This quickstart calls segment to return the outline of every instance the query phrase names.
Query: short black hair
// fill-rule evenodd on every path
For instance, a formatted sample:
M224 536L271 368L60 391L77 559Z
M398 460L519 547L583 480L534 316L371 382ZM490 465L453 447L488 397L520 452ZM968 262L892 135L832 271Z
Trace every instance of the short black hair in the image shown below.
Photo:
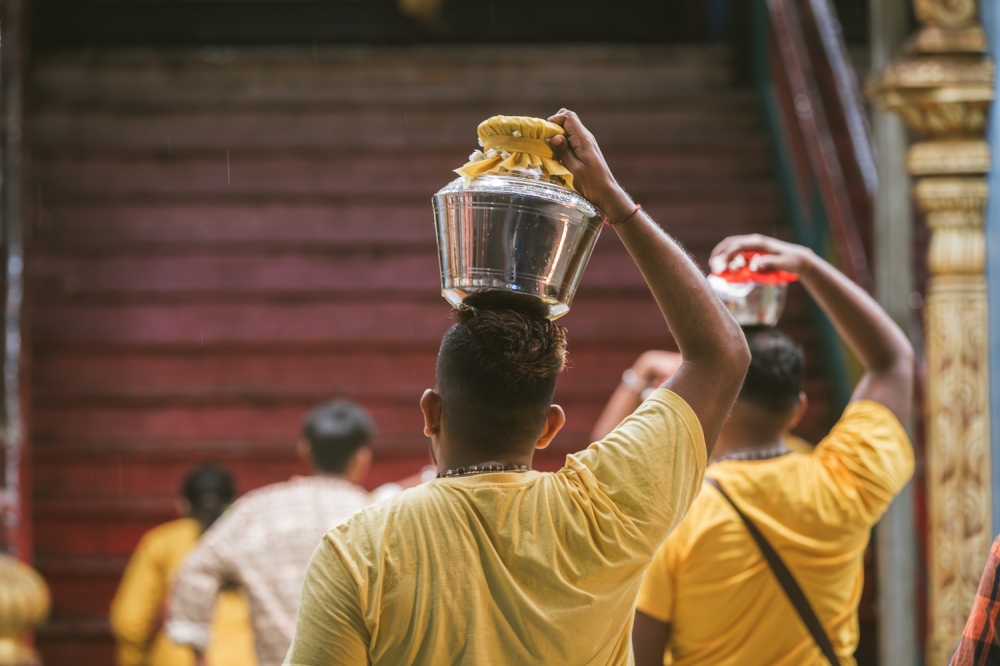
M337 474L345 472L349 460L359 449L368 444L375 434L375 425L365 410L356 404L347 400L335 400L317 407L308 414L303 423L302 432L310 444L314 464L320 471Z
M206 463L195 468L186 475L181 488L181 493L189 504L191 517L195 518L201 522L206 528L213 523L233 500L235 494L233 479L229 471L213 463Z
M784 333L776 329L767 327L743 327L751 355L751 361L738 399L747 401L775 412L784 412L792 409L798 404L804 378L805 362L802 347Z
M483 452L484 456L502 456L508 454L523 454L528 443L533 445L542 432L553 398L557 378L566 362L566 331L548 319L545 303L532 297L497 291L470 295L452 314L458 322L444 335L437 359L436 384L444 405L443 426L450 436Z

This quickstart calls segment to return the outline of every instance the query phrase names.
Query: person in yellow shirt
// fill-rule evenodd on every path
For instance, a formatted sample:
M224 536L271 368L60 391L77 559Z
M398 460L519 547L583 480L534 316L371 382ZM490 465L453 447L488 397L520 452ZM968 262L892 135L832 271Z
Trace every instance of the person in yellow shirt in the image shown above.
M116 643L116 666L194 666L197 658L189 648L172 643L162 630L172 579L177 569L204 532L233 500L233 482L228 472L214 465L204 465L193 470L186 476L178 502L179 510L185 517L158 526L144 535L132 556L111 605L110 620ZM241 592L232 588L221 595L216 606L211 645L207 653L208 666L257 666L248 606Z
M739 389L750 356L741 331L685 252L633 203L611 175L594 139L572 112L564 110L552 118L567 132L552 139L551 148L573 174L575 188L607 214L647 281L686 359L678 371L631 417L605 439L570 457L557 473L531 471L533 450L548 445L565 421L563 410L552 402L556 380L565 360L565 331L547 318L543 304L516 294L496 293L471 297L454 313L458 322L445 335L439 351L434 386L419 400L440 477L358 512L325 534L307 570L295 635L284 664L301 666L519 664L630 664L633 609L641 575L670 529L681 519L699 489L708 454Z
M761 268L778 268L799 273L805 288L823 309L866 369L841 419L811 453L794 452L786 436L806 408L801 388L804 362L801 348L778 330L768 329L747 330L752 359L742 391L720 436L700 494L686 517L660 548L644 578L638 599L633 636L637 666L710 664L714 666L802 666L852 663L859 636L857 611L863 583L863 556L872 527L913 474L913 452L902 424L909 420L913 386L913 351L905 335L870 296L806 248L755 235L727 239L713 252L713 261L725 263L739 251L759 251L771 255L761 260ZM782 565L773 566L763 554L769 546L778 555L804 598L796 607L775 573ZM660 358L637 368L643 373L670 373ZM745 515L767 543L759 545L735 507ZM812 632L805 625L810 613L815 620Z

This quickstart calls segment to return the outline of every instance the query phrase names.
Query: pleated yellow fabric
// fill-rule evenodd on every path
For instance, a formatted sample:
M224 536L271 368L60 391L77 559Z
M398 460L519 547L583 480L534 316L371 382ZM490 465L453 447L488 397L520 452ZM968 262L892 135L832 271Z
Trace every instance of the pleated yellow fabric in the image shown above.
M540 176L557 177L568 187L573 188L573 175L555 158L548 141L554 136L564 134L563 127L539 118L512 116L494 116L480 124L477 131L484 150L474 152L465 166L455 170L467 183L484 174L517 171Z

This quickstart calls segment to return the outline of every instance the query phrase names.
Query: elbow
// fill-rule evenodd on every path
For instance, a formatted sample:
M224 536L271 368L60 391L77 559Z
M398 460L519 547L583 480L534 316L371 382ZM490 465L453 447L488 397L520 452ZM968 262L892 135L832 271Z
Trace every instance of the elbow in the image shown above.
M907 387L911 395L913 394L916 372L916 359L913 347L907 342L905 347L901 349L894 360L892 367L892 372L896 375L900 377L902 383Z
M915 371L916 358L914 348L908 339L901 335L899 340L893 346L890 352L885 354L883 359L868 368L869 372L881 374L892 374L909 377L911 382Z
M897 362L910 368L912 373L916 360L914 348L908 339L904 338L903 344L902 344L898 354L899 358Z
M742 379L745 375L751 363L751 353L745 337L741 329L737 328L735 338L730 345L729 358L729 363L731 367L738 371L742 383Z
M735 334L729 338L716 357L713 367L720 378L724 378L724 385L734 391L733 398L738 393L742 385L751 362L751 354L747 343L741 329L737 328Z
M912 388L914 380L916 365L915 351L908 340L905 347L901 349L897 357L895 364L896 370L908 378L908 382Z

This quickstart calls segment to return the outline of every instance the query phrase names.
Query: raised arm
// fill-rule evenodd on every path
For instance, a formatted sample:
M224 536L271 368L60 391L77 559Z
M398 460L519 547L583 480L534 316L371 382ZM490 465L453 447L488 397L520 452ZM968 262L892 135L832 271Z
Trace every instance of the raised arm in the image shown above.
M758 251L769 255L760 258L760 269L780 269L798 273L805 288L828 316L838 331L865 368L865 373L855 389L851 400L869 399L880 403L892 411L902 424L906 424L911 413L913 386L914 351L907 337L873 298L827 262L806 248L760 235L730 237L719 244L713 252L711 263L723 265L738 252Z
M615 229L644 277L660 308L679 348L683 361L677 371L663 386L677 393L688 403L700 420L709 452L712 448L742 384L750 357L745 339L740 328L710 287L699 269L687 254L644 211L638 211L627 220L615 225ZM573 174L575 187L613 221L622 219L634 210L635 204L614 178L592 134L584 127L574 112L563 109L549 120L565 127L566 137L553 137L551 144L556 155Z

